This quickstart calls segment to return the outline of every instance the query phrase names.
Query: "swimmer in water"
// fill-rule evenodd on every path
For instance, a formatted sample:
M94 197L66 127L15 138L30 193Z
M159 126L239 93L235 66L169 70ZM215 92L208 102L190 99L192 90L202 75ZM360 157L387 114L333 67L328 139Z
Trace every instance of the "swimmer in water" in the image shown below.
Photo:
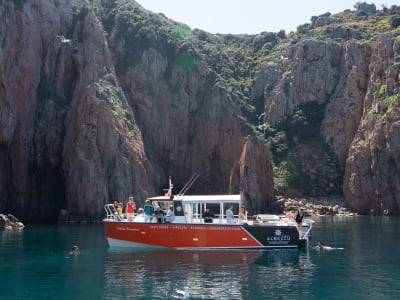
M321 244L323 243L319 241L314 248L314 249L319 250L342 250L345 248L335 248Z
M79 254L79 250L78 246L73 246L70 252L70 255L73 256L77 255Z

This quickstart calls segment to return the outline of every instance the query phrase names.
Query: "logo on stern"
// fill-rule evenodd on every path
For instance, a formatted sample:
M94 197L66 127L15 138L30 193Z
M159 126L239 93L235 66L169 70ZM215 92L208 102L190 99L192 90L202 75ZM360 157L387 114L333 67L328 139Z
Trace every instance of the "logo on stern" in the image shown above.
M273 235L270 235L266 237L267 242L270 244L287 244L291 239L290 235L285 235L282 231L281 229L275 229Z

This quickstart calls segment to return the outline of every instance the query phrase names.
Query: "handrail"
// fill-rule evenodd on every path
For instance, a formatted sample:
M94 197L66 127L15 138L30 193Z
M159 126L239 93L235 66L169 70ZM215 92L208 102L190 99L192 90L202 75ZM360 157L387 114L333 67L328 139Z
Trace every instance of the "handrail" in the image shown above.
M114 204L106 204L105 203L104 208L106 212L106 219L119 221L123 221L123 216L118 214L114 206Z
M303 234L303 238L306 239L307 239L308 242L310 234L312 228L312 224L314 221L308 219L303 221L305 222L303 223L308 224L308 228L306 232Z

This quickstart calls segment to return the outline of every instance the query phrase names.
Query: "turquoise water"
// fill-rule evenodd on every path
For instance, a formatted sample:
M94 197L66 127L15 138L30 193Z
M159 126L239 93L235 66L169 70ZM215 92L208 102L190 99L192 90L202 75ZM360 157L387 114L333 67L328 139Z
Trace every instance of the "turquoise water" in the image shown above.
M400 218L365 217L347 218L317 218L313 230L312 245L320 240L332 247L343 247L343 250L319 251L312 249L304 250L228 251L179 251L129 252L113 251L107 248L103 227L99 225L81 226L28 226L20 231L0 230L0 299L180 299L178 291L189 285L191 299L400 299ZM74 244L80 247L80 255L72 257L68 253Z

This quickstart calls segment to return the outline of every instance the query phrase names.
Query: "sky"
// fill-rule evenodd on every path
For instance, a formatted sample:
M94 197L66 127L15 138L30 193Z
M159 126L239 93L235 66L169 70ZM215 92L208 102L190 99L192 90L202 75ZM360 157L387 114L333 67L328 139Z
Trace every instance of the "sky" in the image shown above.
M373 1L351 0L136 0L141 6L148 10L158 13L162 13L169 18L187 25L192 29L198 28L210 33L257 34L264 31L271 32L277 32L283 29L287 33L292 31L296 31L297 26L306 23L310 23L311 16L317 16L329 12L333 14L349 9L354 10L355 3L360 2L374 3L378 9L382 9L382 4L389 8L393 5L400 5L400 0L377 0Z

